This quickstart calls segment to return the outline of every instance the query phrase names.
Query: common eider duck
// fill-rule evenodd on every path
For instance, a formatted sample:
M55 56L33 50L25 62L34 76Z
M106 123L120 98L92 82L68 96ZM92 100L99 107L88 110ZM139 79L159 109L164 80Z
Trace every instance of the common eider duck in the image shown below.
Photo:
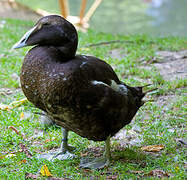
M76 55L78 40L77 32L72 24L60 16L56 15L49 15L41 18L32 29L27 32L13 47L13 49L29 46L34 46L25 56L20 75L21 85L23 91L28 100L38 108L45 112L56 124L64 128L62 145L61 146L61 154L68 152L69 147L67 141L68 131L72 131L89 140L98 141L105 141L105 152L103 158L97 159L90 162L84 162L80 167L87 168L101 168L109 163L110 156L110 137L114 136L121 128L130 123L138 110L144 103L142 99L145 95L141 87L131 87L120 81L111 66L104 61L92 56Z

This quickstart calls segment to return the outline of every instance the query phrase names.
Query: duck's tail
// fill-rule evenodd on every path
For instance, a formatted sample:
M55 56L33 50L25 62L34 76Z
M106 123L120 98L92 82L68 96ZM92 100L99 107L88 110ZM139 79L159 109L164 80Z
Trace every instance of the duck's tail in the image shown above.
M146 94L158 89L159 88L155 88L145 91L143 91L143 88L147 87L152 85L153 84L149 84L142 86L132 87L128 86L129 90L130 89L133 96L134 97L136 98L137 105L138 103L140 107L141 106L147 101L145 101L142 100L143 98Z
M143 97L148 93L154 91L158 89L159 88L154 88L143 92L143 88L146 87L153 85L151 84L147 84L147 85L136 87L137 88L138 88L141 93L142 93Z

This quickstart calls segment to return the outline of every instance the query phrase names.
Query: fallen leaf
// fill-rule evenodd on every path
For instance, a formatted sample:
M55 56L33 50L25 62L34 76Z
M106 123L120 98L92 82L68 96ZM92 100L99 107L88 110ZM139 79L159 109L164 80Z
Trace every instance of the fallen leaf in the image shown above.
M45 142L46 143L52 141L50 139L46 139Z
M164 149L164 145L151 145L149 146L145 146L141 148L141 150L149 152L158 152L163 149Z
M20 161L19 164L23 164L27 162L27 161L28 160L24 159Z
M24 118L24 112L21 112L20 117L21 120L25 119Z
M25 175L25 179L29 179L29 178L33 179L37 179L41 176L38 174L37 175L30 173L26 173Z
M147 174L145 175L150 176L152 176L161 178L162 177L170 177L170 175L166 172L162 170L160 170L156 169L151 171Z
M49 170L47 166L48 165L44 165L44 167L43 165L40 171L40 172L42 175L43 176L48 176L46 177L52 176L52 175Z

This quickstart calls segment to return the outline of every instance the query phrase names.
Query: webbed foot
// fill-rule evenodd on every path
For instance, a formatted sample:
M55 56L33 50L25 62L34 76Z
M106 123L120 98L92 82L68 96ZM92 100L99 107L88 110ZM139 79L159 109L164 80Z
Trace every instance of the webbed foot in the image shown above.
M105 144L105 149L104 156L102 157L93 159L87 158L82 159L80 163L80 167L82 168L97 169L101 169L109 165L111 155L110 154L110 136L106 139Z
M108 159L105 157L99 157L101 158L89 159L91 158L84 159L86 158L82 159L81 158L80 167L82 168L97 169L101 169L109 165L109 159Z
M72 153L71 152L75 150L75 147L70 146L68 145L64 142L62 142L60 150L57 152L55 153L57 154L53 155L52 159L51 159L52 161L56 159L61 160L72 159L76 157L76 155Z
M68 151L64 152L59 152L55 155L53 156L51 160L52 160L52 161L56 159L61 160L72 159L76 157L76 155L71 153Z
M71 153L71 152L75 150L75 148L71 146L69 146L67 142L68 140L68 131L65 129L63 129L63 137L60 149L56 151L54 151L47 153L42 154L37 157L40 158L46 159L50 161L52 161L56 159L61 160L72 159L76 157L77 156Z
M58 151L54 151L56 152L51 152L38 155L39 160L40 158L42 159L46 159L50 161L54 161L56 159L61 160L72 159L76 157L77 156L73 154L68 151L64 152L60 151L62 152Z

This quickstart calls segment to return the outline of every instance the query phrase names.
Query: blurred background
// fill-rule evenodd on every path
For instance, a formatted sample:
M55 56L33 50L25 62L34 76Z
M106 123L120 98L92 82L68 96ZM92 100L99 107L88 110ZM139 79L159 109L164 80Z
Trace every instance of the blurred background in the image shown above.
M167 36L172 35L183 36L187 36L187 0L102 0L101 4L98 7L89 21L89 28L101 32L105 32L123 34L147 34L155 36ZM20 3L24 6L17 7L13 5L10 8L6 0L0 0L0 17L4 18L4 17L24 19L29 19L35 21L39 18L38 10L43 10L52 13L56 13L60 14L60 8L58 0L45 0L41 1L35 0L16 0L14 1ZM70 14L75 16L79 15L80 11L81 0L69 0L69 6ZM86 8L85 13L89 8L93 4L95 0L87 0ZM11 16L11 11L13 13Z

